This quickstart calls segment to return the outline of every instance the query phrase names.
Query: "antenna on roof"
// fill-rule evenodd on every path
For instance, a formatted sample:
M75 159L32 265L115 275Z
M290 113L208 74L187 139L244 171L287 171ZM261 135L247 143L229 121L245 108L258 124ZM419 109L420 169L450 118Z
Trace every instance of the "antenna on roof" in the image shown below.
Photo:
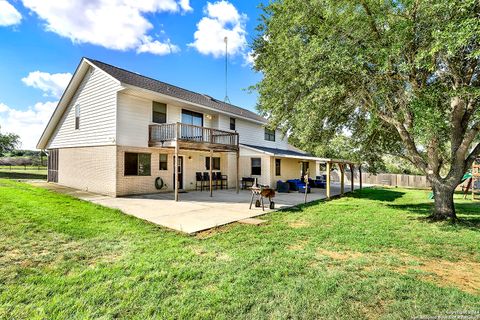
M228 66L228 37L226 36L224 37L225 47L225 95L224 102L230 103L230 100L228 96Z

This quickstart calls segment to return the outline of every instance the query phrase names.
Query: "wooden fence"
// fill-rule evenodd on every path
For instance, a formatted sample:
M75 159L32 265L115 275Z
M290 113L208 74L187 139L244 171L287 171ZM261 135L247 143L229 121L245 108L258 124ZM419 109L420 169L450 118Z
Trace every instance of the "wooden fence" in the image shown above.
M363 184L368 185L398 186L399 187L422 188L430 188L430 185L425 176L416 175L398 174L392 174L386 173L374 175L374 174L362 172L362 180ZM337 170L331 172L331 178L332 182L340 182L340 172ZM345 175L345 183L347 186L350 182L350 178L351 176L350 171L346 170ZM358 171L355 169L354 174L355 183L358 184L359 182L359 178Z
M425 176L416 175L398 174L379 174L375 175L368 173L362 173L362 179L364 184L380 185L387 186L409 187L412 188L430 188L430 184L427 180Z

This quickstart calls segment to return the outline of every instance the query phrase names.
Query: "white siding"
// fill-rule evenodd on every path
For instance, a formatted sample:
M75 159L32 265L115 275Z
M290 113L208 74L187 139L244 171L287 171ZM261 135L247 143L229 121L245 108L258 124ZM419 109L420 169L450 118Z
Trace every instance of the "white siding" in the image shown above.
M149 125L151 123L152 113L152 101L134 96L121 93L118 93L118 109L117 113L118 119L117 140L117 144L124 146L148 147Z
M167 123L172 123L181 122L181 112L182 108L178 107L179 106L168 105L167 110Z
M87 146L114 145L116 133L116 93L120 88L118 83L99 69L91 68L81 83L56 128L46 148L57 148ZM80 127L77 131L75 128L75 105L80 105Z
M119 92L117 100L118 102L118 108L117 115L118 119L117 140L117 144L124 146L148 147L148 130L149 126L152 122L152 100L125 93ZM167 123L172 123L181 122L181 117L182 107L170 104L167 104ZM214 119L209 119L204 115L204 127L211 127L214 122ZM164 102L160 100L156 100L154 101Z
M225 115L219 115L218 117L217 124L217 128L221 130L225 130L230 131L230 117Z
M281 149L288 149L288 142L287 136L283 137L281 132L277 129L276 132L275 142L265 140L264 130L264 126L260 124L245 120L233 117L236 119L236 130L239 134L240 138L240 143ZM218 124L218 129L230 131L230 117L225 115L219 115Z

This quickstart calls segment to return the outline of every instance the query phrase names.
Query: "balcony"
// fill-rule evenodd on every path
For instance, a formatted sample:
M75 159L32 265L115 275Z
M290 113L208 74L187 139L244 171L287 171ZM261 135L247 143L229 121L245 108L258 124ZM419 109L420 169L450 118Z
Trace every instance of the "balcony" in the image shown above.
M183 149L203 150L226 151L238 151L239 136L237 132L232 132L181 123L173 123L169 124L153 124L149 126L149 147L174 147L177 145Z

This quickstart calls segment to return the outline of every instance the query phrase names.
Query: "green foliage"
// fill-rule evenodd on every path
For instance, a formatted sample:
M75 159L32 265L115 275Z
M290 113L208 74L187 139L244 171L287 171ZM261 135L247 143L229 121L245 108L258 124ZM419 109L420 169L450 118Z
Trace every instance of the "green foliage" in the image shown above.
M366 319L370 318L407 319L422 315L437 316L449 311L474 310L480 303L480 296L462 286L470 277L448 279L443 269L439 275L422 271L423 265L458 266L480 263L478 222L480 218L480 208L469 201L459 200L459 213L464 219L462 224L430 224L417 219L428 214L431 204L427 199L427 191L396 189L364 189L341 199L302 206L299 210L273 212L261 218L268 222L260 226L235 224L195 237L178 234L114 210L24 184L0 179L0 319L84 319L99 318L168 319L172 318L205 319Z
M384 154L396 155L412 163L426 175L434 175L441 170L456 165L455 180L468 165L468 154L457 152L463 139L470 147L471 143L465 138L469 132L478 132L476 121L480 119L478 108L480 93L480 48L479 44L480 24L480 3L475 0L410 0L394 1L372 0L359 1L341 0L276 0L263 7L264 13L257 28L258 34L254 42L255 68L265 76L255 87L260 95L258 109L269 117L272 124L292 133L292 141L299 146L340 157L369 162L372 168L380 168ZM338 138L348 131L351 137L347 143L341 138L343 144L353 147L351 154L335 147ZM460 164L451 160L457 156L466 161ZM456 112L453 101L460 101Z
M397 157L389 155L387 155L383 157L383 163L385 164L384 171L384 172L398 174L403 174L422 175L422 173L413 165L404 159Z
M42 157L46 157L47 155L44 151L32 150L24 150L16 149L7 153L6 156L15 157L38 157L36 158Z
M14 150L20 143L20 139L18 135L12 133L2 134L0 131L0 156L1 156L5 153Z

